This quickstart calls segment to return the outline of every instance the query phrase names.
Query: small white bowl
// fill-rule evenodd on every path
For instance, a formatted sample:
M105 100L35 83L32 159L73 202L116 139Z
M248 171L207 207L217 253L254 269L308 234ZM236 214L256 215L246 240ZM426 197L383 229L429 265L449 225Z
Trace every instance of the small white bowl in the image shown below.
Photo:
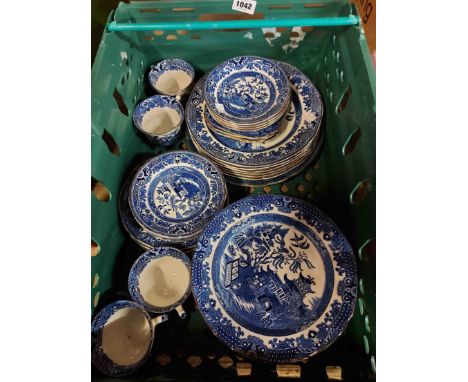
M195 74L194 68L186 61L179 59L166 59L151 67L148 78L150 84L156 92L164 95L177 96L181 96L187 93L193 81Z
M133 114L133 121L138 130L143 133L150 143L155 144L160 144L165 146L169 146L175 143L180 136L181 126L184 119L184 110L182 105L173 97L160 95L156 95L148 98L138 104L135 108Z

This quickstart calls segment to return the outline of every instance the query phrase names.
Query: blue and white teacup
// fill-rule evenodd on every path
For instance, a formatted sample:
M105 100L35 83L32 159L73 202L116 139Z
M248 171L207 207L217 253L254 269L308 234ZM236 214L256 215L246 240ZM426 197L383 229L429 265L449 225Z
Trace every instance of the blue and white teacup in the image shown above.
M191 83L192 84L195 74L194 68L186 61L179 59L166 59L151 67L148 76L149 82L155 91L164 95L176 96L178 99L189 92Z
M149 355L154 342L154 330L155 326L167 320L167 315L163 315L153 318L139 305L132 301L120 300L104 307L96 316L92 322L92 329L91 333L92 341L92 361L99 371L110 376L122 376L130 374L140 367Z
M148 311L154 313L165 313L175 309L181 318L185 318L186 314L181 304L187 299L191 291L191 263L188 257L178 249L170 247L159 247L159 248L146 252L137 259L130 271L128 281L128 286L130 294L133 300L142 306Z
M156 95L148 98L138 104L133 113L133 121L138 130L142 132L151 144L158 144L166 146L170 146L176 142L180 135L182 123L184 119L184 110L182 105L175 98L167 96Z

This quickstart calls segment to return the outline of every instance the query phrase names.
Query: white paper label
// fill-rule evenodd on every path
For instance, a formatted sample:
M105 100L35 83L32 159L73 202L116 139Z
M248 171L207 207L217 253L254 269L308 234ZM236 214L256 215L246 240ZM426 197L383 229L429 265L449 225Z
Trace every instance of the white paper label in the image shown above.
M255 11L257 1L253 0L233 0L232 10L239 11L245 13L247 13L253 15Z

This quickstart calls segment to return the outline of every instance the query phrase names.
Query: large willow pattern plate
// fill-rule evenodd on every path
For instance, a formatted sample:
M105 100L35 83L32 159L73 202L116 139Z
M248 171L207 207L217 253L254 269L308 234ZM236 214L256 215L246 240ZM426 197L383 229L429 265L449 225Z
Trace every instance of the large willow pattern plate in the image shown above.
M357 279L355 258L349 243L330 219L318 209L301 200L279 195L259 195L245 198L229 206L215 216L205 229L199 240L192 264L192 279L193 291L200 310L209 327L217 337L235 351L248 356L274 363L293 362L307 358L326 348L342 333L353 313L355 304Z

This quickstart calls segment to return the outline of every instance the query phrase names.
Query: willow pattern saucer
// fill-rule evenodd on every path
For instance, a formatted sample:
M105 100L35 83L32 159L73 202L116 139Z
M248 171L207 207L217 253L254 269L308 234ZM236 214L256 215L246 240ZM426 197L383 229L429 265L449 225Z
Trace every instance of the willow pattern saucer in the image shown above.
M214 214L222 208L226 199L226 185L221 171L209 160L197 154L186 151L171 151L155 157L146 162L136 173L130 186L129 201L130 207L134 217L143 228L165 238L191 238L203 229Z
M125 229L133 240L143 248L147 250L153 250L158 247L172 245L185 250L194 247L197 241L197 238L188 240L168 240L158 236L142 228L135 219L130 208L129 201L129 188L130 182L134 175L135 170L132 175L125 180L121 187L119 198L119 211L122 223Z
M320 210L301 200L278 195L260 195L245 198L228 206L211 221L200 238L192 263L192 278L193 292L202 315L213 333L233 350L247 356L274 363L288 363L306 359L327 347L343 332L354 311L357 285L356 263L351 246L332 221Z

